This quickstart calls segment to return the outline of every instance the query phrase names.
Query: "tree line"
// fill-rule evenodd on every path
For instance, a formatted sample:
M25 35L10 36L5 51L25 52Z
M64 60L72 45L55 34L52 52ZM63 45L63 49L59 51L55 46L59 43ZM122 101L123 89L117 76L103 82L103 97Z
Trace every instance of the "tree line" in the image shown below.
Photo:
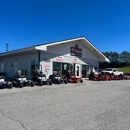
M101 62L99 63L99 67L100 69L104 69L110 67L118 68L119 67L123 67L130 66L130 52L126 51L124 51L119 54L120 53L109 51L111 52L101 52L111 61L109 62Z

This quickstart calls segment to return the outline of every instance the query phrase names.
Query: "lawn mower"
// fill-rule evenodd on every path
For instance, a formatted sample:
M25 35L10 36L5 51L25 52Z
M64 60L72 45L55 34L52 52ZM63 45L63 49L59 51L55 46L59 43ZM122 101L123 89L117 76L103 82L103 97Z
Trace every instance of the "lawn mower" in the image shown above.
M10 81L5 81L5 79L4 74L3 76L0 72L0 89L8 88L12 88L13 86L12 87L12 82Z
M34 85L32 81L31 80L27 80L27 71L25 70L18 70L12 78L11 80L14 87L20 87L21 88L25 86L29 86L33 87Z
M93 72L92 71L89 75L89 80L98 81L105 80L105 76L99 73L100 74L96 74Z
M33 84L42 86L43 85L52 85L52 83L51 79L46 79L46 75L41 71L40 70L36 70L36 71L32 78Z
M100 77L102 81L109 81L113 79L113 76L108 72L101 72L100 74L101 76Z
M113 77L112 77L110 73L106 72L100 72L96 74L93 72L91 72L89 76L89 80L98 81L108 81L112 80Z
M69 69L67 73L65 76L66 77L68 82L71 83L77 83L78 82L83 83L82 77L81 79L80 77L77 78L74 73L73 75Z
M49 76L49 79L51 79L52 83L57 84L65 83L66 85L68 83L66 77L61 78L59 73L57 71L53 71L53 74Z

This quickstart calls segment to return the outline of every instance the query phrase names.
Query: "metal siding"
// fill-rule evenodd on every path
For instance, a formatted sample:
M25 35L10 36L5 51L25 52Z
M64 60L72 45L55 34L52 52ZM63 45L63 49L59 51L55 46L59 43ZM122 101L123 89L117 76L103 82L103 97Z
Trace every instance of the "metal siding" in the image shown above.
M2 58L2 62L4 63L4 73L5 71L8 75L8 77L12 77L14 74L14 69L15 61L19 62L18 63L18 69L20 69L24 70L24 69L28 71L29 74L30 68L30 63L31 59L35 59L37 63L37 58L38 60L37 56L37 52L34 53L30 53L19 55L14 56L10 56ZM7 67L5 66L7 62L8 64L9 62L9 66ZM13 66L11 66L11 63L13 63Z
M66 44L62 43L64 44L55 45L47 47L48 54L49 53L58 54L68 56L70 56L70 49L71 47L75 47L76 43L82 50L82 58L90 59L95 60L99 60L99 58L93 53L95 52L92 52L84 46L79 42L77 41L73 41L75 42L64 43Z

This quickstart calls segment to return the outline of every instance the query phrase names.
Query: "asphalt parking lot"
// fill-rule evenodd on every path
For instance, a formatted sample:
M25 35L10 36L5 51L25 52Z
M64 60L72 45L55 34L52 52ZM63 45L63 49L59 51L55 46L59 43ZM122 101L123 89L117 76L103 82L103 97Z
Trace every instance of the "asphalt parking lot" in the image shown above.
M0 130L130 130L130 80L110 81L100 81L102 82L84 80L84 83L70 84L64 85L66 84L47 86L41 86L43 87L38 86L30 87L18 88L6 89L0 90Z

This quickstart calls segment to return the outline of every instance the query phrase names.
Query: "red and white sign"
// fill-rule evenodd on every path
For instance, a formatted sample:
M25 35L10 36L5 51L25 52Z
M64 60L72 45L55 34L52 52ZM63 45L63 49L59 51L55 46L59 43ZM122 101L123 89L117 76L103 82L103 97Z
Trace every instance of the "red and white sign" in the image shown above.
M71 47L70 50L71 55L80 56L82 56L82 49L74 47Z
M50 64L44 64L44 69L45 71L49 71L50 69Z
M50 66L50 64L44 64L44 68L45 67L49 68Z
M64 57L60 56L56 58L56 61L63 62L64 61Z

